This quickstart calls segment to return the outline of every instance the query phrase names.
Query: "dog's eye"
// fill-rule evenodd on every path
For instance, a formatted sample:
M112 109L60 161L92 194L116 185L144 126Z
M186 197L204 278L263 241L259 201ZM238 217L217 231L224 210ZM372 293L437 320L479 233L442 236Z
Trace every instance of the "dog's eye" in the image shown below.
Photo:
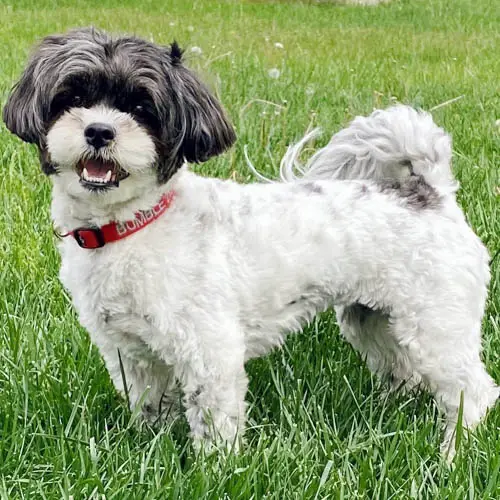
M155 107L153 101L147 97L141 95L140 98L129 98L128 102L124 103L123 107L118 106L118 109L122 109L122 111L132 114L137 121L149 127L156 128L158 125L158 120Z
M51 103L50 108L50 117L53 118L65 111L75 107L83 107L83 98L81 93L76 95L69 91L65 90L56 95Z

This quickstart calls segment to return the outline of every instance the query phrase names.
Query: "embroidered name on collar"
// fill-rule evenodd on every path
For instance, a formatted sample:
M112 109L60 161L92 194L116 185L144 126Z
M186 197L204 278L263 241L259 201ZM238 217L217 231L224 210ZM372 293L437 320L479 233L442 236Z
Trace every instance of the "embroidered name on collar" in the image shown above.
M98 227L81 227L60 236L63 237L72 236L81 248L90 249L95 249L103 247L106 244L125 238L134 233L140 230L161 216L170 206L175 196L175 192L171 191L162 195L159 201L155 206L148 210L135 213L134 219L121 222L114 222Z

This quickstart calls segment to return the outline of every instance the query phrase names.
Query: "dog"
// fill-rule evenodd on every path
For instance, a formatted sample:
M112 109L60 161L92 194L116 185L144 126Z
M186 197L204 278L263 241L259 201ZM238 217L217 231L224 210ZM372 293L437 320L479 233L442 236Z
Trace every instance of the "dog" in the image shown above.
M307 137L287 152L282 163L283 182L243 184L198 176L186 164L202 162L228 149L237 138L219 102L182 62L182 52L176 43L167 48L133 37L114 37L94 29L80 29L45 38L34 52L2 112L7 128L25 141L38 145L42 169L53 182L52 219L65 232L59 246L62 259L60 279L71 295L80 321L101 353L116 388L129 399L132 408L140 407L146 420L155 421L184 410L196 449L226 445L238 450L245 425L247 380L244 363L283 344L288 333L299 330L320 312L334 306L342 334L364 356L371 371L390 376L394 385L409 389L420 383L430 389L446 414L446 426L443 449L453 451L453 437L463 398L463 425L472 429L498 399L499 389L481 363L481 325L489 279L488 252L469 227L454 197L458 186L450 170L451 144L449 136L426 114L401 105L357 118L304 166L298 165L298 155Z

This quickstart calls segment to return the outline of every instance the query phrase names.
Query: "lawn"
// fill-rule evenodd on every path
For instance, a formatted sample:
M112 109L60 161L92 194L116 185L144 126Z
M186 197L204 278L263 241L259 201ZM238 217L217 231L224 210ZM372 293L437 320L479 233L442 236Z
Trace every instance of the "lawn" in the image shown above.
M302 333L290 338L283 350L247 364L250 377L248 445L240 456L196 458L189 444L184 421L158 431L140 425L114 390L98 352L93 348L57 278L59 264L49 215L50 183L40 172L36 150L10 135L2 125L0 141L0 498L144 498L255 498L349 498L500 498L500 404L467 442L463 441L453 468L446 467L438 455L441 432L439 411L427 393L386 396L383 385L367 371L357 354L339 337L333 314L325 313ZM235 125L239 139L232 151L197 168L201 173L252 181L243 153L245 143L253 163L266 175L275 175L287 145L300 137L309 126L318 125L331 134L355 116L398 101L433 110L435 120L452 133L454 141L454 170L461 183L459 200L470 223L494 255L500 248L500 104L500 10L492 0L403 0L376 7L341 6L329 1L101 0L2 0L0 7L0 103L21 71L32 44L43 35L90 23L111 31L135 33L163 44L175 39L186 48L187 61L218 93ZM500 383L500 255L493 263L489 302L484 321L484 359L492 376Z

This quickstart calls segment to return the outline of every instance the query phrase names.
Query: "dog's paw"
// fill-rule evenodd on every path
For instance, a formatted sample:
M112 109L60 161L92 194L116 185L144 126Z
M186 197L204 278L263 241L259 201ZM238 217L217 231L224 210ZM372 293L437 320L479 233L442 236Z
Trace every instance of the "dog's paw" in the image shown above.
M144 422L153 427L157 427L172 424L181 413L180 410L179 405L167 398L162 398L159 404L153 404L149 402L142 404L139 419Z
M214 439L210 436L201 437L199 436L192 436L193 449L194 449L196 455L209 456L215 454L226 455L233 454L237 455L241 452L245 444L243 437L236 437L234 440L230 441L222 439Z

